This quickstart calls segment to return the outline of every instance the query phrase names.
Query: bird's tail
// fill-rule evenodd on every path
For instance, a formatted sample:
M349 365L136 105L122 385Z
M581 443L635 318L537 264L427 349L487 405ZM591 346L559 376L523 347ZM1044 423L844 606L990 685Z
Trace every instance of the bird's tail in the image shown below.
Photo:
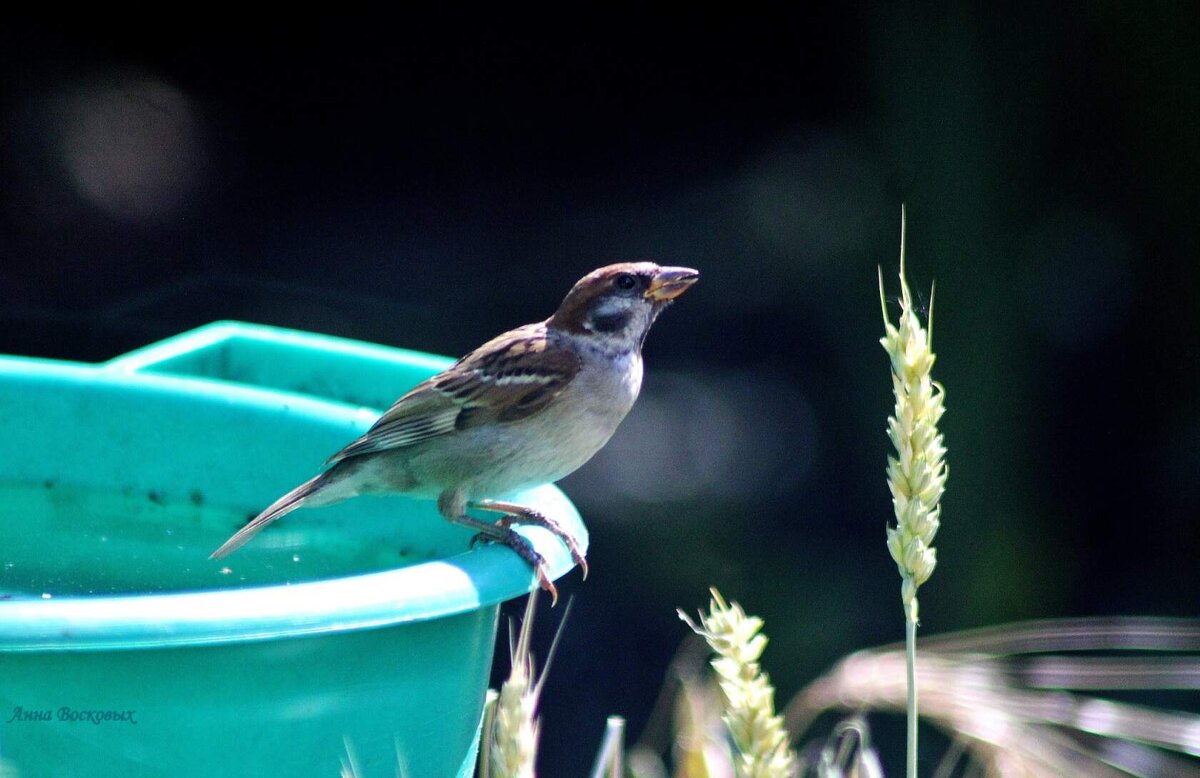
M236 551L271 523L303 505L327 484L329 472L325 472L304 483L282 496L250 521L210 555L210 559L222 558Z

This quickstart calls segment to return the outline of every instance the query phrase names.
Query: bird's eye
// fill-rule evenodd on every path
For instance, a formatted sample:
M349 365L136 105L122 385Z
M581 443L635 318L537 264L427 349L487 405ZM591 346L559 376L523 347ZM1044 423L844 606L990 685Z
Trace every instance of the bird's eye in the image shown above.
M614 280L614 286L618 289L624 291L630 291L637 287L638 283L638 279L635 275L628 273L620 273Z

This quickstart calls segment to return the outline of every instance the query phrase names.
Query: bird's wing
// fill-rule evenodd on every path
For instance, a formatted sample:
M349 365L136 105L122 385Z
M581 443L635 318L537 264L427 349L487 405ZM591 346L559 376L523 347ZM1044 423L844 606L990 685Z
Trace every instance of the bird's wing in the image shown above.
M424 440L488 423L509 423L532 416L545 408L570 382L581 369L580 359L573 351L555 344L548 338L544 323L526 326L497 337L465 356L445 371L423 382L399 399L366 433L330 458L327 465L350 457L409 446Z

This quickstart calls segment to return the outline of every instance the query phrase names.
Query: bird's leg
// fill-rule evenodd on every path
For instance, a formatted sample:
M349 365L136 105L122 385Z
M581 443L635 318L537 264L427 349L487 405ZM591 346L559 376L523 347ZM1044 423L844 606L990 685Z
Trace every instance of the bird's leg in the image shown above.
M480 510L506 514L493 525L508 529L513 523L539 526L546 529L562 541L568 548L575 562L581 569L582 577L586 579L588 572L588 565L575 538L552 519L533 509L519 504L492 500L471 501L469 505Z
M552 599L552 605L557 603L557 590L549 577L546 563L542 555L536 551L528 540L520 535L509 525L504 526L463 515L450 519L455 523L476 530L478 534L472 538L471 545L481 540L500 543L512 549L534 569L541 588L549 593Z

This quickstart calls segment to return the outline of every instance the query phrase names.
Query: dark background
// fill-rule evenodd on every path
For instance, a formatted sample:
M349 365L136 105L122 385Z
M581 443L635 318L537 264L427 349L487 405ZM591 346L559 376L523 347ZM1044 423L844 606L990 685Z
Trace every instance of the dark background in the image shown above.
M936 376L946 385L950 474L936 575L921 592L923 630L934 632L1036 617L1106 614L1197 615L1200 497L1200 186L1200 17L1188 3L1085 3L1075 7L936 11L919 4L849 2L833 8L649 9L485 13L463 6L443 16L360 10L325 18L280 17L268 25L225 16L6 25L0 35L3 88L0 134L0 352L93 361L219 318L271 323L456 356L508 327L547 316L579 275L606 262L639 257L700 268L703 281L660 320L646 347L647 373L641 402L606 451L564 483L592 530L591 579L565 578L559 589L577 599L545 692L544 774L583 775L609 713L625 714L636 737L685 631L674 609L701 607L712 584L765 618L771 643L765 658L783 700L846 652L902 637L897 574L882 542L890 510L884 475L890 392L875 279L880 264L895 295L900 203L907 203L909 276L924 301L936 278ZM561 609L540 618L545 640Z

